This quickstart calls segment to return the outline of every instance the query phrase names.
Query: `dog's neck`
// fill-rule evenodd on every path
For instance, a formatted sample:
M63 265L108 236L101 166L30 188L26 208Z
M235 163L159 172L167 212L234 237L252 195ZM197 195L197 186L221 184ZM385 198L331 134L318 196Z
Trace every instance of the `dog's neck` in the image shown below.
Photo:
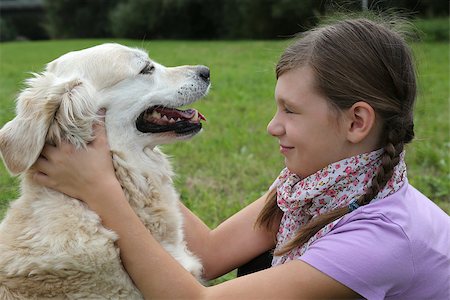
M137 132L134 121L123 118L119 113L113 114L118 117L113 118L107 115L105 123L108 135L108 140L111 152L115 154L117 159L123 160L129 168L133 168L133 172L145 177L150 177L156 181L167 180L167 177L173 177L173 172L171 166L165 154L160 151L156 145L148 145L150 138L144 134ZM136 132L129 132L134 129Z
M164 241L171 243L177 243L182 236L173 233L180 224L174 221L162 222L158 226L150 216L159 214L161 210L166 211L168 206L176 210L178 196L173 186L171 177L172 173L169 162L163 153L156 148L152 149L146 148L138 154L134 153L120 152L112 150L113 160L116 176L120 182L125 195L130 205L146 227L150 229L157 240Z
M157 147L140 149L137 145L115 145L113 142L110 146L117 177L121 183L124 190L128 188L137 190L146 197L151 194L150 190L154 191L155 187L162 188L169 185L171 186L173 173L170 163L166 156ZM131 205L134 200L129 199ZM136 194L135 192L130 194Z
M155 183L160 184L164 183L164 181L171 180L173 173L170 163L165 154L160 151L157 147L151 148L147 147L142 150L134 145L130 147L117 147L111 146L111 152L113 155L113 159L114 163L119 163L124 166L132 173L139 177L151 178Z

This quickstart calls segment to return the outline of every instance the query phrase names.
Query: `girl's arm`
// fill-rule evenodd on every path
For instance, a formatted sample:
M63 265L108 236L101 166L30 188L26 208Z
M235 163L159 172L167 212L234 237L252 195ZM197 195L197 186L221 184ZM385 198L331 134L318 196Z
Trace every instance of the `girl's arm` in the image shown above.
M278 227L269 232L264 228L254 227L256 219L265 203L267 194L265 194L257 200L234 215L225 221L216 228L211 230L195 215L182 204L181 207L184 217L185 236L188 244L188 248L200 258L204 267L204 277L208 280L213 279L226 273L242 265L262 253L275 247L275 237Z
M146 299L286 299L295 298L299 299L348 298L357 296L353 291L331 278L305 263L300 261L294 261L281 266L269 269L239 278L211 287L204 287L174 259L169 255L149 233L128 204L123 195L117 197L99 200L103 203L100 210L105 226L115 231L119 236L118 245L121 250L121 256L124 266ZM120 194L119 188L116 193Z
M92 210L96 211L108 227L103 209L126 200L119 183L115 176L105 130L103 126L97 124L94 128L96 139L83 150L76 151L71 145L64 143L58 148L48 145L44 149L33 169L41 171L35 174L35 179L41 184L57 190L87 203ZM222 275L245 263L254 257L274 247L276 228L271 232L253 226L259 212L263 206L266 197L265 195L233 216L212 231L195 215L180 203L182 212L184 216L184 230L189 249L201 258L204 269L204 277L209 280Z
M97 137L85 150L75 150L71 145L65 144L58 148L47 145L34 167L36 171L35 179L38 183L57 190L84 201L100 216L105 226L115 231L119 236L118 244L124 266L137 286L146 298L231 299L271 298L275 299L294 298L353 297L357 295L348 288L303 262L297 261L239 278L211 287L204 287L161 247L141 222L128 203L119 183L115 177L104 128L98 125L95 129ZM188 240L193 247L200 249L200 255L205 257L207 267L212 269L210 277L220 274L251 257L254 253L261 252L273 246L273 234L253 229L253 224L263 202L263 197L230 219L213 231L203 227L202 222L185 211ZM198 231L200 238L193 237Z

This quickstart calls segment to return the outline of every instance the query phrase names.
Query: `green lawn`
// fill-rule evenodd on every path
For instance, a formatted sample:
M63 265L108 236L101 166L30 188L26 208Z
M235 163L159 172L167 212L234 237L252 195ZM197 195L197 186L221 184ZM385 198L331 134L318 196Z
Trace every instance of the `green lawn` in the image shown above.
M278 58L287 42L259 41L188 42L178 41L164 41L146 42L126 40L117 40L124 44L148 49L152 58L161 63L170 66L185 64L204 64L211 68L212 87L209 96L195 105L207 118L203 133L192 140L164 147L164 151L172 156L173 165L178 175L175 180L183 201L210 226L215 226L245 205L259 196L266 190L283 166L283 160L278 151L278 143L266 133L266 126L274 112L273 89L275 84L274 67ZM420 90L416 111L416 140L406 148L410 182L449 213L450 209L449 111L449 45L444 43L414 44L415 55L418 61ZM79 49L105 42L107 40L70 40L66 41L0 43L0 127L14 116L14 97L23 86L22 81L29 76L28 71L40 72L45 64L67 51ZM18 179L11 178L0 163L0 219L6 208L8 201L18 196Z

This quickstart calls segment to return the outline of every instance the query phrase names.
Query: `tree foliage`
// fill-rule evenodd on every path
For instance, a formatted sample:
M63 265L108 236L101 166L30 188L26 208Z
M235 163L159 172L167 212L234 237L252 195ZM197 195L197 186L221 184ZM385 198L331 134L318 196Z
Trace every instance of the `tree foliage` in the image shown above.
M47 31L52 38L89 38L111 36L109 18L110 10L114 8L119 0L45 0L46 15L47 19L46 26Z
M112 36L120 38L151 39L167 38L172 39L269 39L290 36L314 25L321 16L331 10L361 10L361 1L300 0L45 0L47 12L47 28L52 38L72 38L99 37ZM427 15L436 15L448 13L448 2L439 0L373 0L369 2L369 7L378 10L399 7L404 11L423 12Z
M149 38L198 38L202 39L223 38L271 38L281 35L289 35L299 31L302 26L314 23L314 3L318 1L308 0L301 1L293 0L220 0L213 1L197 0L126 0L119 3L110 15L111 26L113 34L118 37Z

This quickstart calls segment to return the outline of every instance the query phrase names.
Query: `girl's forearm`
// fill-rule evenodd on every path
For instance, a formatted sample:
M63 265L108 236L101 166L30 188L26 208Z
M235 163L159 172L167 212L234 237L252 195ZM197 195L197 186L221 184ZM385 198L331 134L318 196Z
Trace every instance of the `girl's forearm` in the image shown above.
M183 215L183 221L184 233L185 239L187 243L188 249L196 255L201 260L203 267L203 275L204 279L209 280L214 279L211 275L214 271L214 263L216 263L211 257L210 253L214 251L213 246L213 242L211 236L212 230L198 217L187 208L184 204L180 202L180 209Z
M271 231L258 227L253 226L263 206L265 205L267 194L265 194L223 222L215 228L211 230L205 225L206 224L185 207L181 204L181 211L183 212L184 220L185 236L189 249L200 258L204 269L203 277L208 280L216 278L223 275L245 263L251 259L268 250L273 248L275 244L275 235L278 230L278 226Z
M146 299L155 298L178 299L183 298L200 299L203 291L205 288L187 271L160 246L140 220L129 205L121 188L120 185L116 184L104 189L103 194L99 188L97 195L92 195L89 197L96 197L96 201L92 203L91 208L98 213L106 227L116 232L119 237L117 244L119 246L122 262L125 268L138 288L142 293Z

